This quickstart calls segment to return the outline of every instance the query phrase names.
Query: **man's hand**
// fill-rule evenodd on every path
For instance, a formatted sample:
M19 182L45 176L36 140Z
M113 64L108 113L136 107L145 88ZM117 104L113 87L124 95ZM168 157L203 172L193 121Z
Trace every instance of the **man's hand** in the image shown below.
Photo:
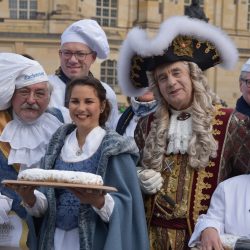
M201 236L201 244L200 249L205 250L220 250L224 249L221 241L217 230L215 228L209 227L202 231Z
M158 172L152 169L147 169L141 170L141 168L138 168L137 173L142 191L146 194L154 194L161 189L161 188L163 184L163 179L160 172Z

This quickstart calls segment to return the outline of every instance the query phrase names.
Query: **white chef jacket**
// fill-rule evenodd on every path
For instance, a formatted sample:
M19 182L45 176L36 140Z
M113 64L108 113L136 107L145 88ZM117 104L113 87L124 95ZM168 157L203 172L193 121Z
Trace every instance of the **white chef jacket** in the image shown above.
M218 185L212 196L210 206L206 214L200 215L199 217L193 233L189 242L189 246L192 247L200 240L200 235L202 231L208 227L212 227L216 229L220 235L227 234L235 235L240 236L244 236L250 238L250 174L248 175L242 175L231 178L226 180Z

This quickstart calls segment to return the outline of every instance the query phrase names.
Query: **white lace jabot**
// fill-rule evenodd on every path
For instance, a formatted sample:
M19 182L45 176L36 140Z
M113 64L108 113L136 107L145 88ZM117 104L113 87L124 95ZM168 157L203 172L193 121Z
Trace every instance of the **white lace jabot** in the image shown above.
M76 133L77 128L66 137L64 145L61 151L61 155L62 159L66 162L77 162L82 161L89 158L90 157L96 152L106 134L105 130L99 126L98 126L91 130L91 131L86 137L84 145L80 148L77 140Z
M168 139L169 141L166 154L170 154L172 153L175 154L179 154L177 153L185 154L187 151L189 142L191 138L192 134L192 117L191 108L189 108L185 110L178 111L171 109L170 124L168 134Z
M18 163L28 168L38 164L40 160L45 154L46 147L52 135L62 123L53 115L46 112L39 117L36 121L30 123L26 123L21 120L17 115L13 113L13 120L8 123L5 127L0 137L0 141L7 142L10 144L11 148L10 153L8 159L8 164Z

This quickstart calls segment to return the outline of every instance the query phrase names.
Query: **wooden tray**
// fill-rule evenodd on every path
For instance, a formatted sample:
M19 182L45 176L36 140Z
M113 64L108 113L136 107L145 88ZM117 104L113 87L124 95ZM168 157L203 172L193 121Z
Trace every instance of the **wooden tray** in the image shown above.
M2 183L6 186L18 185L31 186L44 186L58 188L81 188L91 191L89 192L96 191L112 192L116 192L118 191L116 188L108 186L98 185L87 185L71 183L53 182L41 182L35 181L37 182L32 181L16 180L3 180Z

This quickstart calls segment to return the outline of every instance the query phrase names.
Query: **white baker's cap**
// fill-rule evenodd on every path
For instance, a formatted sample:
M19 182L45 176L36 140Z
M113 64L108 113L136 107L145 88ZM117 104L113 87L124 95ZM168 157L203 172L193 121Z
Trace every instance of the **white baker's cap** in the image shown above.
M242 65L241 71L248 72L250 72L250 59L248 59L243 66Z
M82 43L86 45L90 48L97 53L97 57L101 59L106 59L108 56L110 51L108 41L105 32L95 20L88 19L84 19L76 22L72 24L62 33L61 38L61 46L65 43L72 42L77 42Z
M19 89L23 87L42 82L48 81L48 77L43 68L37 61L29 59L21 55L13 53L0 53L0 110L4 110L10 107L11 103L11 99L14 93L15 89Z

